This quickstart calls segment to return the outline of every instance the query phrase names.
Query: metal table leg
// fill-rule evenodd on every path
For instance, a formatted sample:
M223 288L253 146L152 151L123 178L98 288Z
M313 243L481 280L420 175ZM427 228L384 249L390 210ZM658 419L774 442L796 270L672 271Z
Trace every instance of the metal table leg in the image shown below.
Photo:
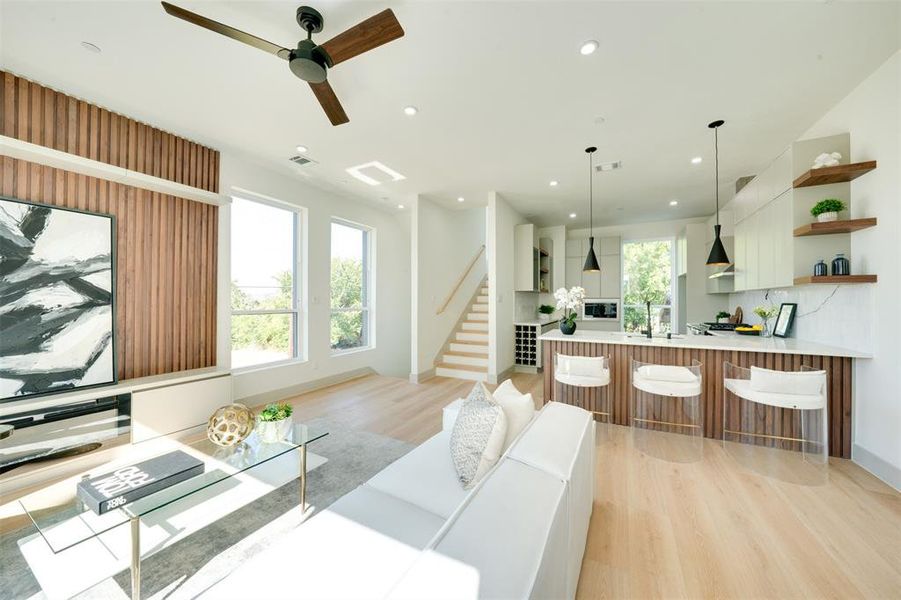
M141 594L141 566L140 543L140 517L133 517L130 519L131 535L131 596L132 600L140 600Z
M300 503L303 515L305 513L307 508L306 501L306 488L307 466L307 448L306 444L302 444L300 452L301 452L300 480L301 484L300 491Z

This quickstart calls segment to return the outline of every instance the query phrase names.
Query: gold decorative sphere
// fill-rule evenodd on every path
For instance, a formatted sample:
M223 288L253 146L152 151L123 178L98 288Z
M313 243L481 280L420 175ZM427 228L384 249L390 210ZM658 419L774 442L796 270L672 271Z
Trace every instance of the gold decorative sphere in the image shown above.
M207 433L209 440L222 447L229 447L237 445L249 436L254 427L254 414L246 405L235 403L218 408L209 419Z

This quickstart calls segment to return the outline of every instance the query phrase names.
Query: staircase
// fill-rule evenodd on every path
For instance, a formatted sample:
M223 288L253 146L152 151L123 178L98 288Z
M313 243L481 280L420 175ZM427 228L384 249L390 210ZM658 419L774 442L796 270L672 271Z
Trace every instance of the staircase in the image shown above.
M488 369L488 299L489 289L487 281L483 282L468 311L458 324L437 365L435 373L438 376L486 382Z

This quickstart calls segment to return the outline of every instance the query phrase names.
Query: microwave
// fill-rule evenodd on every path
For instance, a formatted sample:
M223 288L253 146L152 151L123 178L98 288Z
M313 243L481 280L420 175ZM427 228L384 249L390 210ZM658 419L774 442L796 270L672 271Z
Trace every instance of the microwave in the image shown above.
M620 303L618 299L585 299L583 303L583 312L582 316L583 320L595 320L620 321L620 313L619 311Z

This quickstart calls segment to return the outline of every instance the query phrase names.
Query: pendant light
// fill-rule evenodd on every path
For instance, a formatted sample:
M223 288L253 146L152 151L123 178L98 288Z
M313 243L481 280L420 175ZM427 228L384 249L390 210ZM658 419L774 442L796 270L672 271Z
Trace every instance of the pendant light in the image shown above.
M731 264L725 249L721 240L721 226L719 222L719 204L718 193L719 189L718 168L718 128L724 124L724 120L717 120L708 124L708 127L714 130L715 144L715 185L716 213L715 238L709 255L706 264L710 266L726 266Z
M595 147L589 147L584 151L588 154L589 160L589 227L590 231L589 244L589 248L583 268L583 272L600 272L600 267L594 250L593 223L593 211L592 207L593 203L593 170L592 155L598 149Z

